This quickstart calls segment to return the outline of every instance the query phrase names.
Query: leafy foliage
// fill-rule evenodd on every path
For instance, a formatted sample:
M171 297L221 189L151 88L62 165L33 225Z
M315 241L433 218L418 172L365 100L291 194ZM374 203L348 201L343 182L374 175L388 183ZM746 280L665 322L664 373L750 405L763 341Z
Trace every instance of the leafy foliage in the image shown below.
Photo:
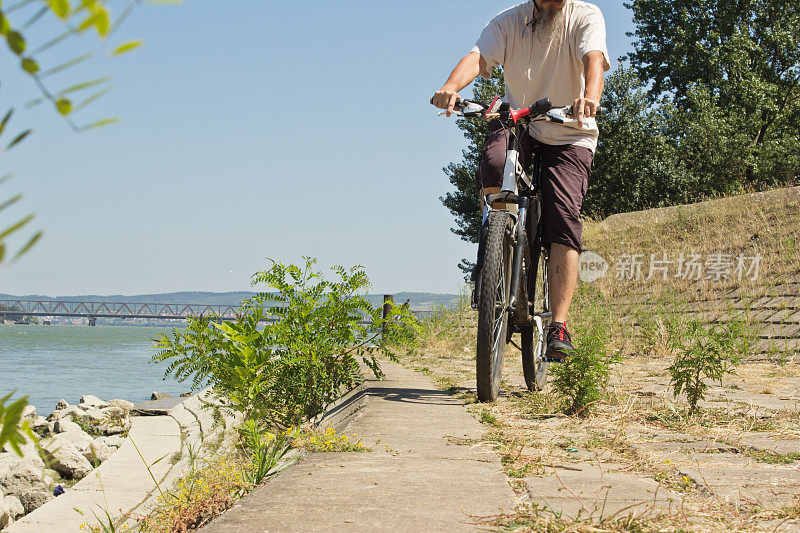
M586 415L590 411L591 407L603 398L610 376L610 366L620 362L620 356L607 350L607 329L596 323L592 323L587 329L575 330L580 340L574 352L562 363L549 366L552 377L551 383L555 392L566 401L566 412L571 414Z
M681 162L678 151L671 141L672 137L664 114L667 108L650 106L645 85L632 69L621 66L607 80L602 104L606 112L597 119L601 132L593 163L592 174L583 206L584 213L600 217L623 211L632 211L687 202L690 196L688 189L688 175Z
M678 135L674 138L688 170L705 185L698 190L704 194L733 192L743 184L773 186L795 178L800 171L800 122L798 115L800 106L800 3L775 0L755 0L744 2L731 2L724 0L679 0L668 2L656 0L634 0L626 5L632 9L636 26L634 49L628 56L635 71L652 85L650 100L674 100L676 113L673 117Z
M166 373L182 381L191 380L194 386L210 385L230 402L231 408L244 414L246 419L263 420L274 426L292 426L317 415L345 389L354 387L362 378L358 362L363 362L377 377L382 376L377 358L380 354L393 360L394 355L383 339L383 332L410 327L413 317L404 307L393 307L387 318L382 318L382 308L373 308L363 293L370 283L362 267L333 267L337 279L331 282L314 270L315 260L307 258L304 267L273 262L270 268L253 275L253 285L262 284L277 292L262 292L243 302L240 315L234 323L218 324L211 318L191 318L186 331L174 330L172 336L162 335L156 340L159 350L152 361L170 361ZM260 323L271 317L275 318L261 328Z
M755 337L745 322L735 321L724 324L714 324L707 330L699 320L693 319L686 324L685 336L674 340L674 347L680 352L669 369L671 377L670 384L676 397L682 393L686 393L691 413L698 411L698 402L704 398L708 388L707 380L720 381L727 375L735 373L735 365L751 350Z
M250 457L250 466L244 470L248 482L254 485L260 484L266 478L274 475L292 464L295 460L284 460L287 453L293 448L294 433L290 431L277 434L264 432L259 423L251 419L244 422L240 430L243 445Z
M6 403L10 400L13 393L0 398L0 448L8 444L15 453L21 457L23 454L21 448L27 441L28 437L33 442L38 442L28 422L22 420L22 415L24 408L28 405L27 401L27 397L20 398L6 406Z
M621 362L620 353L610 351L609 333L613 325L611 312L603 295L595 288L582 283L576 293L574 303L577 319L571 326L574 337L579 340L575 345L576 349L563 363L551 364L549 368L553 390L565 403L565 411L570 414L585 415L589 413L594 405L603 399L610 376L611 366Z
M59 115L63 116L73 131L82 131L110 123L113 119L104 119L79 125L73 119L72 115L109 92L111 88L109 77L75 83L59 90L50 90L47 79L83 62L95 55L90 52L43 68L40 57L46 52L53 58L52 50L70 37L76 37L93 32L106 44L139 3L137 0L122 2L122 9L116 20L112 16L111 2L107 0L22 0L9 6L0 4L0 34L19 63L21 71L33 78L42 96L30 102L29 106L49 101ZM23 32L46 19L48 15L61 23L62 28L52 39L32 47ZM141 45L141 41L135 40L117 44L109 55L116 56L130 51ZM72 99L88 91L94 91L76 102Z
M111 91L111 77L105 77L74 83L58 90L48 88L51 76L60 74L92 57L92 52L62 61L53 55L54 48L69 38L93 32L105 43L114 36L116 31L138 4L138 0L126 1L118 17L112 20L110 2L106 0L20 0L10 5L0 3L0 40L4 40L15 60L19 62L20 72L31 77L42 95L31 101L28 107L48 101L74 131L83 131L117 122L117 118L104 118L79 125L74 119L75 114ZM0 228L0 266L7 262L12 262L31 248L43 236L39 230L22 243L9 261L7 250L9 237L18 235L34 216L28 215L4 229ZM24 33L49 16L60 23L55 31L41 33L52 38L33 47ZM25 129L14 134L4 147L0 143L0 154L14 148L33 133L31 129ZM116 56L134 49L141 45L141 40L119 43L110 55ZM0 137L7 131L15 108L6 109L0 122ZM17 203L22 197L18 195L0 203L0 211ZM46 53L54 65L43 68L40 57ZM0 177L0 183L6 181L10 175ZM176 3L163 0L155 3Z

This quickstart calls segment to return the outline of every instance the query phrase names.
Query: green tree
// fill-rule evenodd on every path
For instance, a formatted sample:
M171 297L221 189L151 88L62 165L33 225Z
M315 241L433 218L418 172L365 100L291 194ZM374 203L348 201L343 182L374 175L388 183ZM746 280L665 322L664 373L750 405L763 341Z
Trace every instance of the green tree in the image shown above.
M631 9L636 27L634 49L628 56L634 69L642 79L652 83L651 101L674 100L676 108L673 116L674 140L688 171L695 176L699 194L735 192L743 185L773 186L795 178L800 170L800 24L800 2L778 0L675 0L668 2L657 0L634 0L625 5Z
M481 192L479 178L480 158L487 131L487 122L481 118L461 118L457 120L457 127L462 130L469 146L462 152L462 160L457 163L451 163L444 170L455 190L444 195L440 199L444 206L448 208L455 218L457 224L450 230L463 240L472 243L478 243L481 220L480 198ZM502 96L505 92L505 85L502 70L496 67L492 72L491 78L477 78L474 84L473 99L490 103L496 94ZM462 260L460 267L466 272L471 270L473 264L466 260Z
M602 103L605 113L597 118L601 132L593 163L592 173L582 211L593 216L604 217L618 212L639 210L685 202L688 198L687 191L688 179L675 147L671 142L669 123L665 112L668 106L654 106L650 104L645 85L632 69L621 66L607 79Z

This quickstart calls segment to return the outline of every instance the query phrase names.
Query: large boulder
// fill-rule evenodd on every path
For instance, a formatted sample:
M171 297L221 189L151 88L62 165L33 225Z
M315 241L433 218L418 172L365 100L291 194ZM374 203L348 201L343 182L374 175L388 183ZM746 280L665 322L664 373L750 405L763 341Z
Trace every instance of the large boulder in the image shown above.
M33 421L31 425L32 430L41 436L49 432L49 423L46 418L41 416L37 416Z
M3 503L10 513L13 520L15 520L19 518L25 514L24 507L18 497L13 495L8 495L3 498Z
M11 465L10 469L4 473L0 474L0 489L7 495L19 495L27 491L49 491L53 483L53 479L45 474L43 465L32 460L25 459Z
M84 432L82 428L76 423L72 420L68 418L64 418L57 420L54 424L54 429L55 433L71 433Z
M73 418L81 416L85 413L76 406L68 406L63 409L58 409L52 412L47 418L48 421L55 421L65 417Z
M81 479L94 469L92 465L83 455L81 451L73 445L63 441L56 449L48 450L50 462L50 467L57 472L64 478L76 480ZM70 435L68 434L59 434L56 438L62 435Z
M172 396L166 393L161 393L154 391L151 395L151 400L159 400L163 399L172 398Z
M109 407L118 407L123 409L127 414L134 409L134 403L126 400L118 399L114 399L108 402Z
M80 399L80 404L87 404L92 407L103 407L107 406L107 402L104 401L95 396L91 395L83 395Z
M98 426L98 432L108 436L126 434L130 429L132 424L130 420L126 419L121 420L112 420L104 422Z
M19 448L22 453L24 458L33 457L38 457L38 452L35 443L26 436L26 440ZM10 443L5 443L0 451L0 457L7 454L16 455L16 451L11 447Z
M20 495L20 500L27 515L46 503L54 497L50 491L28 491Z
M122 446L125 440L125 437L121 435L113 435L104 438L107 445L113 448L118 448Z
M57 410L61 410L65 409L69 407L69 403L64 399L62 399L56 404L55 409Z
M83 456L95 467L109 458L113 452L109 446L105 441L105 437L97 438L90 444L86 448L83 452Z
M6 506L3 500L0 500L0 530L1 530L9 525L13 522L13 518L10 511Z
M44 469L44 463L39 454L38 449L31 443L27 443L20 449L23 453L22 457L18 456L15 452L8 452L0 453L0 477L8 473L13 466L20 462L27 461L36 466Z
M27 420L31 422L36 418L36 410L35 406L27 405L23 409L21 416L22 420Z
M98 422L104 419L103 411L99 408L95 407L90 407L87 410L80 412L77 416L78 419L89 422Z
M56 434L52 438L44 439L41 443L42 448L50 455L55 454L58 449L64 447L74 447L81 453L95 440L84 431L80 430Z
M100 413L102 414L102 418L123 418L127 416L128 412L121 407L115 406L111 406L104 408L100 409Z

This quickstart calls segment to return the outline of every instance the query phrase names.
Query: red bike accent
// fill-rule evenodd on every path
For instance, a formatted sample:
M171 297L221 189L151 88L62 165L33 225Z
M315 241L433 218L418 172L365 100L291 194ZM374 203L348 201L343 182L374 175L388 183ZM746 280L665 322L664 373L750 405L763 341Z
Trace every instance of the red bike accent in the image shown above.
M495 96L493 100L489 106L484 114L484 118L487 118L488 113L492 113L496 112L495 106L496 104L501 98L500 96Z
M532 111L530 107L526 108L509 112L512 119L516 123L522 118L531 114Z

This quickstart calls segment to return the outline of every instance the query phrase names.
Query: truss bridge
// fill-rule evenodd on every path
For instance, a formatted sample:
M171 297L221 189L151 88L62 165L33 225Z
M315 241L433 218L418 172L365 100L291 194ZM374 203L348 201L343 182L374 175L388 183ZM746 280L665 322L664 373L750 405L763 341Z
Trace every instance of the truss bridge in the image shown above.
M143 319L170 320L185 319L192 316L215 316L226 321L235 320L239 306L226 305L182 304L126 303L44 300L29 300L15 299L13 300L0 300L0 317L7 319L15 319L27 316L46 317L80 317L89 319L89 325L95 325L98 318Z

